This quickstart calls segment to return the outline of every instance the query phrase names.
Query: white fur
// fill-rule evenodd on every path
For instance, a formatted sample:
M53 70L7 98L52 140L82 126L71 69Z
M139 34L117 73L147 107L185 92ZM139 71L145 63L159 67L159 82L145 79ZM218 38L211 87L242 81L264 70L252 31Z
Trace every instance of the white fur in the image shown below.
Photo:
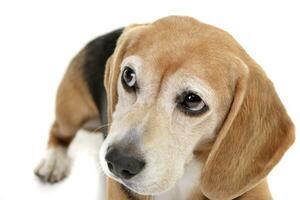
M187 165L184 174L171 189L161 194L154 197L154 200L172 200L176 199L177 200L185 200L189 198L191 194L191 193L196 186L199 185L201 169L201 163L197 160L194 159Z
M143 63L142 59L140 59L142 58L136 55L131 55L133 56L126 57L123 61L121 65L121 71L126 67L128 66L134 69L137 74L139 73L139 69L140 69Z
M70 167L70 158L68 157L66 148L62 147L55 147L57 148L52 148L48 149L45 157L37 167L35 170L35 172L37 176L41 177L42 180L52 182L56 182L61 180L68 175Z

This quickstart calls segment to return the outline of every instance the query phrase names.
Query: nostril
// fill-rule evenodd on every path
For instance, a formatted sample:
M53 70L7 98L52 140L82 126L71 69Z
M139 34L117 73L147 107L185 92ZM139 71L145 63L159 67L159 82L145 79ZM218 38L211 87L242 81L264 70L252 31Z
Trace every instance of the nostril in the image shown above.
M109 162L107 164L110 171L113 172L113 164Z

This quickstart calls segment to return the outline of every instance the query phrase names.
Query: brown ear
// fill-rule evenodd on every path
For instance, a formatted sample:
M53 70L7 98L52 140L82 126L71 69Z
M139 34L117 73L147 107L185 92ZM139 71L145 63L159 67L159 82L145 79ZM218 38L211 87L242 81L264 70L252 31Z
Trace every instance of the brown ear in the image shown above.
M236 83L235 94L232 105L203 168L201 178L201 187L202 191L208 198L216 200L223 199L221 200L233 199L251 189L262 180L279 161L285 152L294 141L294 126L275 91L272 83L266 76L259 66L249 60L248 69L242 72Z
M137 28L145 26L147 24L140 25L135 24L133 25L127 26L118 40L115 51L111 57L107 60L105 69L104 84L106 90L107 96L107 111L108 123L111 124L112 120L112 115L115 109L118 100L117 91L117 85L118 79L120 72L120 66L129 42L129 35ZM107 184L107 199L129 199L122 189L121 185L112 179L108 177ZM141 199L149 199L145 196L144 198L138 198Z
M106 90L107 96L107 114L108 122L110 125L112 118L112 113L115 105L117 101L117 99L116 86L114 86L114 82L113 80L118 77L119 73L114 69L112 64L113 60L113 54L107 61L106 63L104 81L104 85Z
M108 59L106 63L105 72L104 83L107 95L108 122L111 123L111 117L118 99L117 94L117 83L120 71L120 67L127 45L128 47L129 39L129 35L134 35L131 33L138 29L146 26L148 24L133 24L131 25L126 27L117 42L116 48L112 56Z

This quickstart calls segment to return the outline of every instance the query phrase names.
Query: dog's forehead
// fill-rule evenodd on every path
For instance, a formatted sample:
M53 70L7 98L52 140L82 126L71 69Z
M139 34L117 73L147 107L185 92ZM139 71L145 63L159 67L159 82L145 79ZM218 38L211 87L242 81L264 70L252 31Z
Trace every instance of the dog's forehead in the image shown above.
M157 21L152 24L145 26L134 33L129 43L126 54L127 56L132 55L138 55L144 63L146 70L150 68L158 76L165 78L179 70L188 73L192 74L209 83L213 88L222 90L228 82L230 78L230 59L226 58L226 52L234 52L237 45L235 43L229 35L223 31L214 27L199 22L191 18L168 17Z

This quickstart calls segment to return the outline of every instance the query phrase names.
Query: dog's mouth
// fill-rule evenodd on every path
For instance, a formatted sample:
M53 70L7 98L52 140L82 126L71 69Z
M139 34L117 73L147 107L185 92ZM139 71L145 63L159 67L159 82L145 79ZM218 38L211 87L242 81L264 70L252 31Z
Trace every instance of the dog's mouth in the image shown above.
M134 192L141 195L156 195L161 193L168 189L171 184L170 183L169 185L167 180L162 180L158 177L153 177L153 176L149 178L146 174L149 172L147 168L143 169L141 173L134 176L128 179L129 178L120 177L115 174L111 172L106 161L105 163L101 162L101 165L104 172L109 178L111 178L121 184L125 187ZM104 160L103 158L100 160Z
M153 196L161 194L167 191L175 185L176 181L173 181L165 179L163 180L157 181L153 180L149 181L141 181L135 182L137 181L131 181L125 180L119 183L121 183L122 184L129 189L138 194L143 195L149 195Z
M146 188L148 188L144 186L143 176L142 174L138 174L132 177L128 178L128 176L131 176L131 174L123 176L117 175L111 171L111 167L109 167L109 164L106 164L106 168L104 168L104 172L108 177L113 179L114 180L118 182L129 189L132 190L137 193L140 194L144 193L146 191L140 190L145 187Z
M114 174L110 171L109 172L108 165L104 170L105 174L110 178L111 178L121 184L125 187L134 192L141 195L157 195L162 193L169 189L175 182L176 181L171 181L171 179L167 179L166 177L161 177L159 176L155 177L151 176L151 177L147 176L147 169L144 169L142 173L135 176L129 179L119 177Z
M143 195L153 195L156 193L152 193L154 192L147 190L150 188L154 186L155 184L155 183L147 185L138 180L137 181L138 177L136 177L129 179L121 178L117 176L110 172L106 173L108 172L105 169L105 174L110 178L111 178L121 184L128 189L138 194Z

